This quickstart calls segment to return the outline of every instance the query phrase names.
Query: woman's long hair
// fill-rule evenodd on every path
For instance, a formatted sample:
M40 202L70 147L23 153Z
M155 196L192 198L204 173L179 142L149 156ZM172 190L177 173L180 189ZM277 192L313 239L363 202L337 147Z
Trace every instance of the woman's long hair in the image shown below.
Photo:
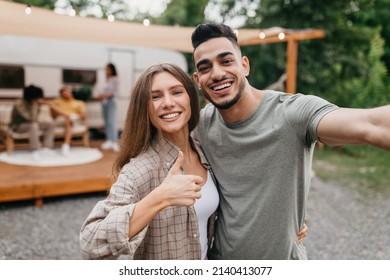
M132 91L128 110L124 127L121 135L120 144L120 151L114 165L114 176L117 177L123 166L131 159L146 151L158 137L158 129L151 124L149 112L149 103L151 99L152 80L155 74L163 72L167 72L174 76L184 87L189 95L190 99L191 112L191 116L188 124L190 132L198 125L200 106L197 92L193 83L187 74L182 69L175 65L170 63L154 64L144 71L138 79Z

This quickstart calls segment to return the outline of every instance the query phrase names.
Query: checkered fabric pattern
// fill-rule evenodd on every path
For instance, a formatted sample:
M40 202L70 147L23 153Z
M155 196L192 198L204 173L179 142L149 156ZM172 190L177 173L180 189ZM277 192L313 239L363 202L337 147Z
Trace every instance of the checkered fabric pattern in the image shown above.
M180 207L172 206L164 209L139 233L130 240L128 239L129 221L136 203L142 199L161 184L177 157L179 149L164 139L160 139L144 153L133 159L123 167L117 180L112 186L109 195L105 200L98 202L82 226L80 237L81 254L84 259L116 259L121 255L129 255L135 259L200 259L201 253L197 216L193 207ZM209 170L209 166L200 150L198 150L203 165ZM214 222L214 216L210 220Z

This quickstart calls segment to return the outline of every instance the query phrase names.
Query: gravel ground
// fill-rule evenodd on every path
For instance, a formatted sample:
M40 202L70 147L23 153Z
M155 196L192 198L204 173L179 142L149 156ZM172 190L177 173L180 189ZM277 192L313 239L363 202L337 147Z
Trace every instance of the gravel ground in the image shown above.
M375 193L362 193L355 189L326 183L314 177L308 201L309 235L305 242L310 259L324 259L329 260L352 259L372 260L381 259L390 260L390 195L382 195ZM46 199L42 208L35 208L32 202L25 202L10 204L0 204L0 260L38 259L42 260L51 259L74 260L81 259L78 246L79 231L82 223L97 201L104 198L104 194L91 194L51 199Z
M324 182L314 177L308 200L307 215L309 219L309 235L305 242L310 259L331 260L390 260L390 189L383 193L367 190L362 191L351 186L347 187Z
M15 259L13 260L26 259L30 260L37 259L41 260L52 259L73 260L81 259L78 245L79 231L83 222L97 201L104 198L104 194L89 194L91 195L72 196L53 199L45 199L42 208L36 208L32 202L17 203L13 208L8 204L0 210L0 259Z

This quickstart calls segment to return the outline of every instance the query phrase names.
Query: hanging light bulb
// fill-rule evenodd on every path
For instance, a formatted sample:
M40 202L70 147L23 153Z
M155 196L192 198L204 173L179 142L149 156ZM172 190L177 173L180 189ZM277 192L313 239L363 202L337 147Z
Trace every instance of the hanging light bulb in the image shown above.
M33 12L32 11L30 4L27 4L27 6L25 10L25 12L28 16L29 15Z
M266 36L265 32L260 32L259 35L260 40L261 39L265 39Z
M115 19L114 15L110 14L108 17L108 21L111 22L113 22Z
M143 25L146 27L148 27L150 24L150 20L148 19L144 19L143 21Z
M73 17L77 14L76 13L75 9L73 9L73 6L69 12L69 16Z

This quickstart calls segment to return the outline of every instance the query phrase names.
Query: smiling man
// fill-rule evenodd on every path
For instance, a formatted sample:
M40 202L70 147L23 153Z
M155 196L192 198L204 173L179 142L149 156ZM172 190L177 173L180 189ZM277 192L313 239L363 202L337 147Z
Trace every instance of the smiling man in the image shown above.
M312 155L317 139L329 145L354 144L371 144L390 150L390 106L371 109L352 109L340 108L316 96L297 94L293 95L269 90L259 90L251 86L246 78L250 72L249 58L242 56L235 34L230 27L220 24L200 24L192 34L193 60L196 69L194 79L198 87L210 102L201 112L197 135L219 182L220 201L219 216L216 226L214 247L209 258L218 259L306 259L307 255L304 245L296 241L296 237L305 220L306 200L310 186Z

